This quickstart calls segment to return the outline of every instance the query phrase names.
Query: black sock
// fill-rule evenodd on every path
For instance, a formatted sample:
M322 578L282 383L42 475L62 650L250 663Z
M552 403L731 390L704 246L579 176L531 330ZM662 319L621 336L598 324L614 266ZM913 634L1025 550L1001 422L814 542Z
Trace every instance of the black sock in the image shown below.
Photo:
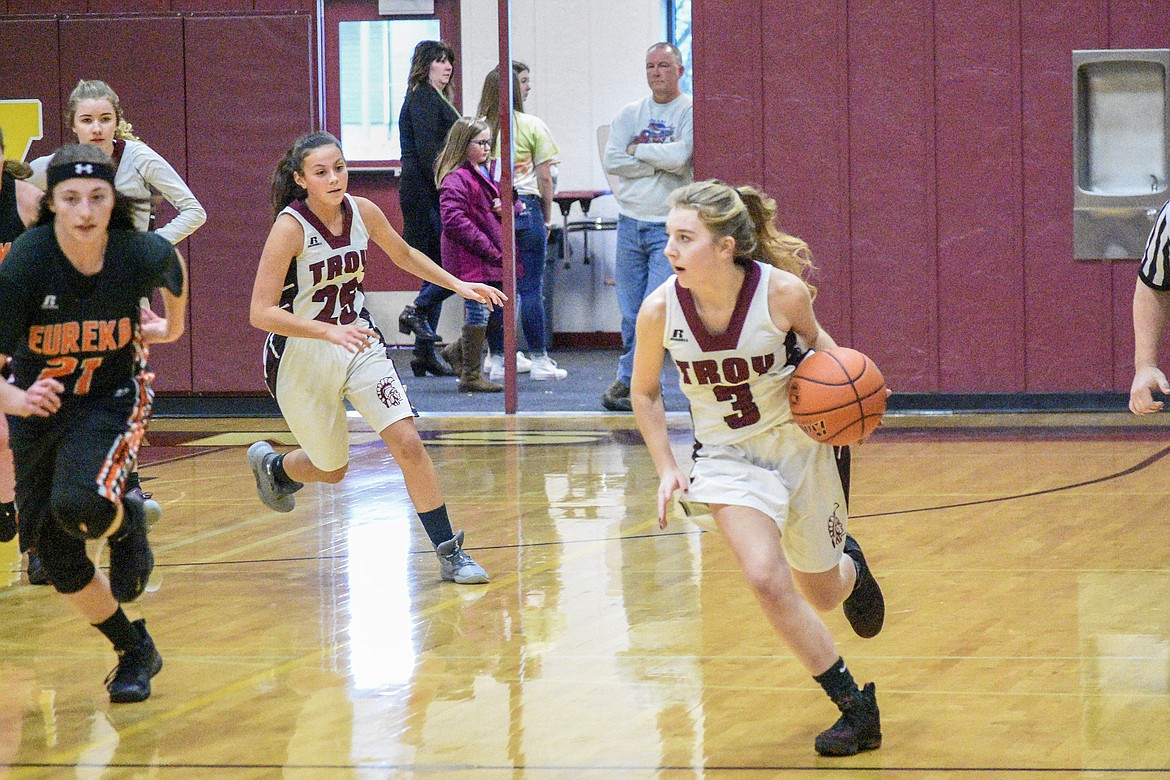
M433 510L418 513L425 530L433 545L436 546L451 539L454 535L445 504Z
M137 489L142 489L138 472L135 469L128 474L125 481L124 490L126 492Z
M17 532L15 502L0 502L0 542L7 542L14 538Z
M132 647L138 643L138 635L120 606L114 614L101 623L93 625L110 640L116 650L123 651Z
M271 472L277 485L282 488L290 488L299 489L303 484L291 479L283 468L283 461L287 453L277 455L277 456L272 462Z
M859 690L858 686L842 658L839 657L828 670L819 675L813 677L818 682L832 701L836 704L840 705Z

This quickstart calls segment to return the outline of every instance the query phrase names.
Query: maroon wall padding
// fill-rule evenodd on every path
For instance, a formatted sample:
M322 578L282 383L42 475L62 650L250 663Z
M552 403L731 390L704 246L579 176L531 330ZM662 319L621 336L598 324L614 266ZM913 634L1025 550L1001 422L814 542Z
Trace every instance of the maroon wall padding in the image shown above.
M939 369L938 385L941 389L974 392L1008 391L1024 386L1024 370L1018 344L1004 334L1021 333L1024 325L1022 263L1022 203L1020 81L1018 54L1018 14L1014 4L960 0L936 6L934 26L935 44L935 86L936 182Z
M928 0L893 3L882 0L849 3L850 146L852 290L852 345L874 356L896 390L925 391L938 389L938 288L935 253L936 233L934 178L933 54L932 3Z
M734 0L693 9L697 176L763 185L778 200L781 226L809 241L818 264L818 316L837 339L872 355L897 392L1016 392L1128 390L1132 375L1132 299L1135 261L1080 262L1072 259L1072 50L1164 47L1170 38L1170 0L1056 0L1003 4L965 0L944 4L920 0L838 0L825 4L785 4L753 0Z
M61 123L59 119L62 109L58 87L58 23L54 18L20 19L0 17L0 99L10 100L23 99L39 99L42 103L42 122L45 138L33 142L26 161L57 147L61 141ZM37 67L29 67L30 52L36 52ZM14 155L24 150L8 149Z
M1073 260L1072 213L1072 50L1107 48L1107 3L1062 1L1023 5L1021 17L1021 36L1024 198L1023 210L1025 331L1022 335L1026 373L1025 388L1032 391L1096 391L1113 389L1112 326L1116 315L1112 306L1110 262L1080 262ZM1133 273L1133 263L1119 263Z
M126 120L132 124L136 135L169 162L184 179L189 179L186 144L185 78L183 59L183 22L179 16L86 16L60 19L60 96L62 109L52 117L54 124L61 126L61 138L74 143L77 137L64 123L63 114L70 94L80 79L99 79L109 84L118 95ZM160 391L186 391L192 388L190 317L188 312L187 332L177 342L152 347L150 361L156 373L155 388ZM166 224L177 212L161 197L156 209L157 224ZM191 256L189 241L178 246L189 263L199 261ZM192 189L198 199L202 194Z
M7 0L5 14L38 14L47 15L58 14L62 15L69 14L81 14L86 12L87 6L86 0Z
M760 132L764 108L761 29L759 23L761 13L758 0L727 0L721 3L695 4L692 10L692 27L705 33L694 36L692 58L696 65L693 75L694 93L703 95L703 107L708 113L708 124L720 126L720 133L695 134L694 158L696 178L715 176L714 171L735 171L741 181L761 181L763 173L763 138ZM710 63L712 67L700 68L698 63Z
M778 224L789 233L808 240L817 269L810 280L817 286L816 312L825 329L844 343L852 343L852 281L849 263L849 101L847 77L847 36L844 0L833 3L784 3L784 13L769 13L761 25L764 63L786 62L788 67L764 69L764 164L762 185L777 200Z
M248 325L249 305L256 266L273 218L269 199L271 176L277 160L299 135L314 129L313 17L300 13L265 16L188 18L185 23L187 73L192 74L187 91L189 183L208 211L208 223L192 237L192 254L200 260L191 264L193 366L193 389L198 392L263 391L261 363L264 334Z

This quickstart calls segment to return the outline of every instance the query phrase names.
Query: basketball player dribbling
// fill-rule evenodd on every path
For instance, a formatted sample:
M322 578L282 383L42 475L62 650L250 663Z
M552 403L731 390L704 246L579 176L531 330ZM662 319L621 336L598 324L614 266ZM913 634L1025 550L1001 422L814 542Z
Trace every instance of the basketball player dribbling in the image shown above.
M787 401L788 378L806 348L827 349L836 345L817 322L812 305L813 291L802 277L811 266L807 244L776 229L774 201L760 191L706 180L672 192L665 254L676 273L647 297L638 315L631 399L636 418L659 475L657 498L660 527L667 527L667 509L677 491L683 508L706 504L772 626L843 714L836 724L816 737L815 750L824 756L850 755L880 747L881 733L874 683L859 689L817 610L828 611L841 604L854 631L865 638L877 635L884 620L884 599L857 542L846 533L848 449L835 458L834 447L813 441L792 420ZM669 443L660 380L665 350L669 350L680 372L680 387L689 400L697 444L690 476L677 465Z
M453 532L437 475L414 424L414 414L382 336L364 305L363 281L368 243L372 239L401 269L487 306L503 305L505 294L485 284L462 282L403 241L379 208L367 199L347 195L348 172L338 139L325 132L312 132L298 139L279 162L273 178L274 222L262 252L251 299L250 324L269 333L264 349L267 383L300 447L280 455L266 442L257 442L247 451L261 501L274 511L287 512L295 507L294 493L307 482L340 483L348 468L349 437L345 404L347 399L379 435L402 471L407 491L439 559L441 579L463 584L487 583L487 573L462 548L464 531Z

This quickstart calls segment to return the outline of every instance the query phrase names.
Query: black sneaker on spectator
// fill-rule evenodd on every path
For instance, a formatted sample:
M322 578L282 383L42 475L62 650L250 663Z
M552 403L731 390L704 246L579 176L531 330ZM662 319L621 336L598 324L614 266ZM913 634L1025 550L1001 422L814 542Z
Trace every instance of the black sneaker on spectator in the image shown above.
M630 392L630 386L620 380L615 380L606 390L602 397L602 406L609 411L628 412L632 412L632 403L629 396Z

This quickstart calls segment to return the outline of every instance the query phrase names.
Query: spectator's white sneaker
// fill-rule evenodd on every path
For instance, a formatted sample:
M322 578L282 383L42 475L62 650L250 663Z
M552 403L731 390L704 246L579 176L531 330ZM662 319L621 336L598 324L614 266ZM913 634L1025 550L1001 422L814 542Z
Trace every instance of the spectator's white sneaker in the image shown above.
M536 381L561 380L567 378L567 370L559 368L554 360L553 360L546 354L533 357L531 364L531 378Z
M495 382L502 382L504 377L503 357L494 355L489 352L485 358L483 368L483 373L488 376L490 381ZM516 354L517 373L526 373L531 371L533 365L533 361L526 357L522 351L518 351Z

